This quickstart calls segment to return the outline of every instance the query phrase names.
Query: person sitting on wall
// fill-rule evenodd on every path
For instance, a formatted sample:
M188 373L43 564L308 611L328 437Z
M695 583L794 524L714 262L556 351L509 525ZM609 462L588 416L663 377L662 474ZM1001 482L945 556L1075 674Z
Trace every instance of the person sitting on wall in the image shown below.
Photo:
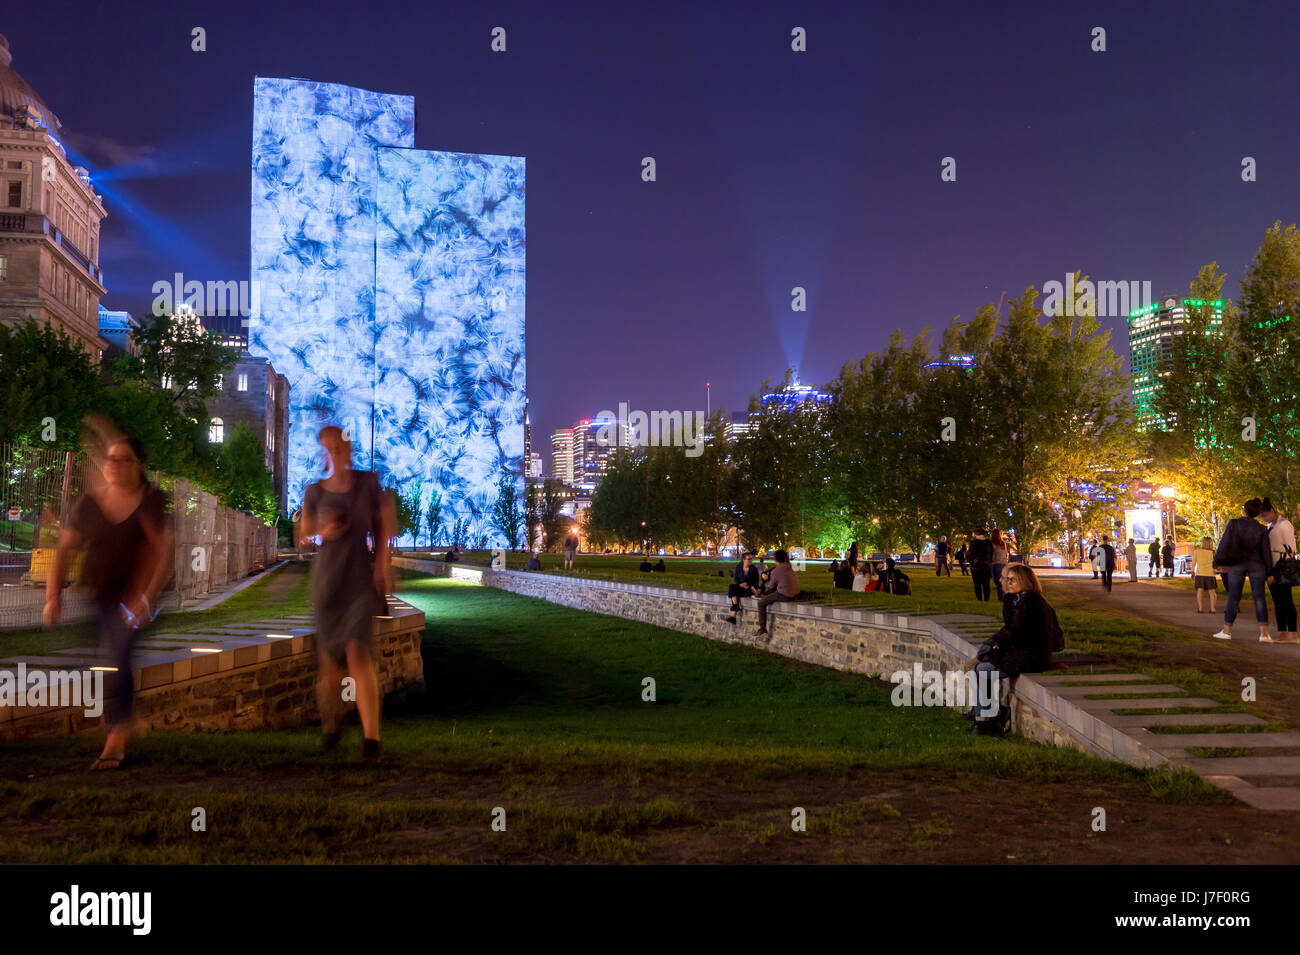
M643 558L643 560L639 566L639 570L642 572L651 572L654 570L653 565L648 561L648 556Z
M535 550L530 557L524 568L525 571L539 571L542 569L538 553Z
M1013 678L1022 673L1044 672L1050 666L1053 643L1060 630L1055 611L1045 599L1040 582L1031 568L1023 564L1010 564L1003 569L1004 602L1003 607L1003 628L981 646L975 667L978 692L984 694L985 684L997 694L979 702L965 715L976 722L971 732L981 735L1002 735L1009 727L1009 681L1004 688L1002 677ZM977 680L982 671L990 674L982 683Z
M735 624L737 620L736 616L741 609L740 598L750 596L757 596L761 592L762 584L758 569L752 565L752 554L747 551L742 554L741 560L733 570L733 582L729 587L728 594L731 605L731 615L727 617L727 622Z
M858 592L865 592L871 589L876 580L872 562L868 561L862 561L859 566L858 571L854 576L852 587L853 591Z

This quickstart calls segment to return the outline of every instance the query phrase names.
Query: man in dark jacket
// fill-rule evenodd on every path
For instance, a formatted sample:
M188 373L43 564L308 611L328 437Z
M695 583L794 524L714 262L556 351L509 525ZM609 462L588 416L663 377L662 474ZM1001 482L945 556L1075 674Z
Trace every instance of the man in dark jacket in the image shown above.
M960 572L964 576L968 576L967 565L967 548L964 543L955 551L955 556L959 565Z
M1155 537L1148 547L1149 560L1148 571L1148 578L1155 576L1159 576L1161 561L1161 553L1160 538Z
M1102 535L1100 547L1102 553L1099 562L1102 582L1107 591L1111 591L1113 575L1117 565L1116 552L1108 535Z
M977 600L990 601L991 589L990 585L993 561L993 547L984 530L981 526L974 532L966 554L971 566L971 574Z
M1258 640L1263 643L1273 643L1268 630L1268 611L1265 596L1265 582L1273 583L1273 557L1267 528L1256 519L1262 509L1262 500L1254 497L1243 505L1244 516L1235 518L1229 522L1215 552L1214 564L1218 572L1225 575L1228 590L1223 629L1212 636L1219 639L1232 640L1232 626L1237 614L1246 579L1250 581L1260 635Z
M1171 541L1167 540L1162 549L1163 566L1165 571L1164 577L1174 577L1175 558L1174 547Z
M731 600L731 614L727 619L728 623L737 623L736 615L741 610L740 597L757 596L761 588L761 582L758 569L752 565L752 553L744 552L741 560L733 570L733 583L729 586L728 595Z

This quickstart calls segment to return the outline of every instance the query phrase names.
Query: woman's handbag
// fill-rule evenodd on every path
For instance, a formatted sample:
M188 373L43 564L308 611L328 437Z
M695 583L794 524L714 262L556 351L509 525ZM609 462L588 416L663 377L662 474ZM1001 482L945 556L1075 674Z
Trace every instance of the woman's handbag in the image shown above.
M1273 575L1277 584L1292 587L1300 586L1300 561L1295 556L1290 547L1284 545L1285 555L1274 564Z

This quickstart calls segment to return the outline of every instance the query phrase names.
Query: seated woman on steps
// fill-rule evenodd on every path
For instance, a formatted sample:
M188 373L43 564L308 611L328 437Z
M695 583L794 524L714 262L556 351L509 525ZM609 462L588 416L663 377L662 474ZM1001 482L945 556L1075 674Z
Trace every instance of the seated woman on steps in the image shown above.
M1004 592L1003 627L981 647L975 668L981 700L965 715L976 722L971 732L982 735L998 735L1009 727L1009 693L1002 692L1010 686L1004 686L1002 678L1013 678L1023 673L1042 672L1050 666L1054 630L1057 626L1055 612L1043 596L1041 584L1032 569L1024 564L1007 564L1002 571L1002 584ZM986 687L996 688L989 698L982 697Z

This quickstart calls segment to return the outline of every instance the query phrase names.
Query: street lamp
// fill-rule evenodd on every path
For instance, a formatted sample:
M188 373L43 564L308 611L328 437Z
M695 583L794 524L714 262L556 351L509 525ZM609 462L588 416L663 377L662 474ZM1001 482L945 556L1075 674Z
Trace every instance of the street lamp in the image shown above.
M1159 493L1169 504L1169 529L1168 540L1171 545L1176 545L1175 521L1176 517L1175 506L1176 490L1168 486L1160 488Z

